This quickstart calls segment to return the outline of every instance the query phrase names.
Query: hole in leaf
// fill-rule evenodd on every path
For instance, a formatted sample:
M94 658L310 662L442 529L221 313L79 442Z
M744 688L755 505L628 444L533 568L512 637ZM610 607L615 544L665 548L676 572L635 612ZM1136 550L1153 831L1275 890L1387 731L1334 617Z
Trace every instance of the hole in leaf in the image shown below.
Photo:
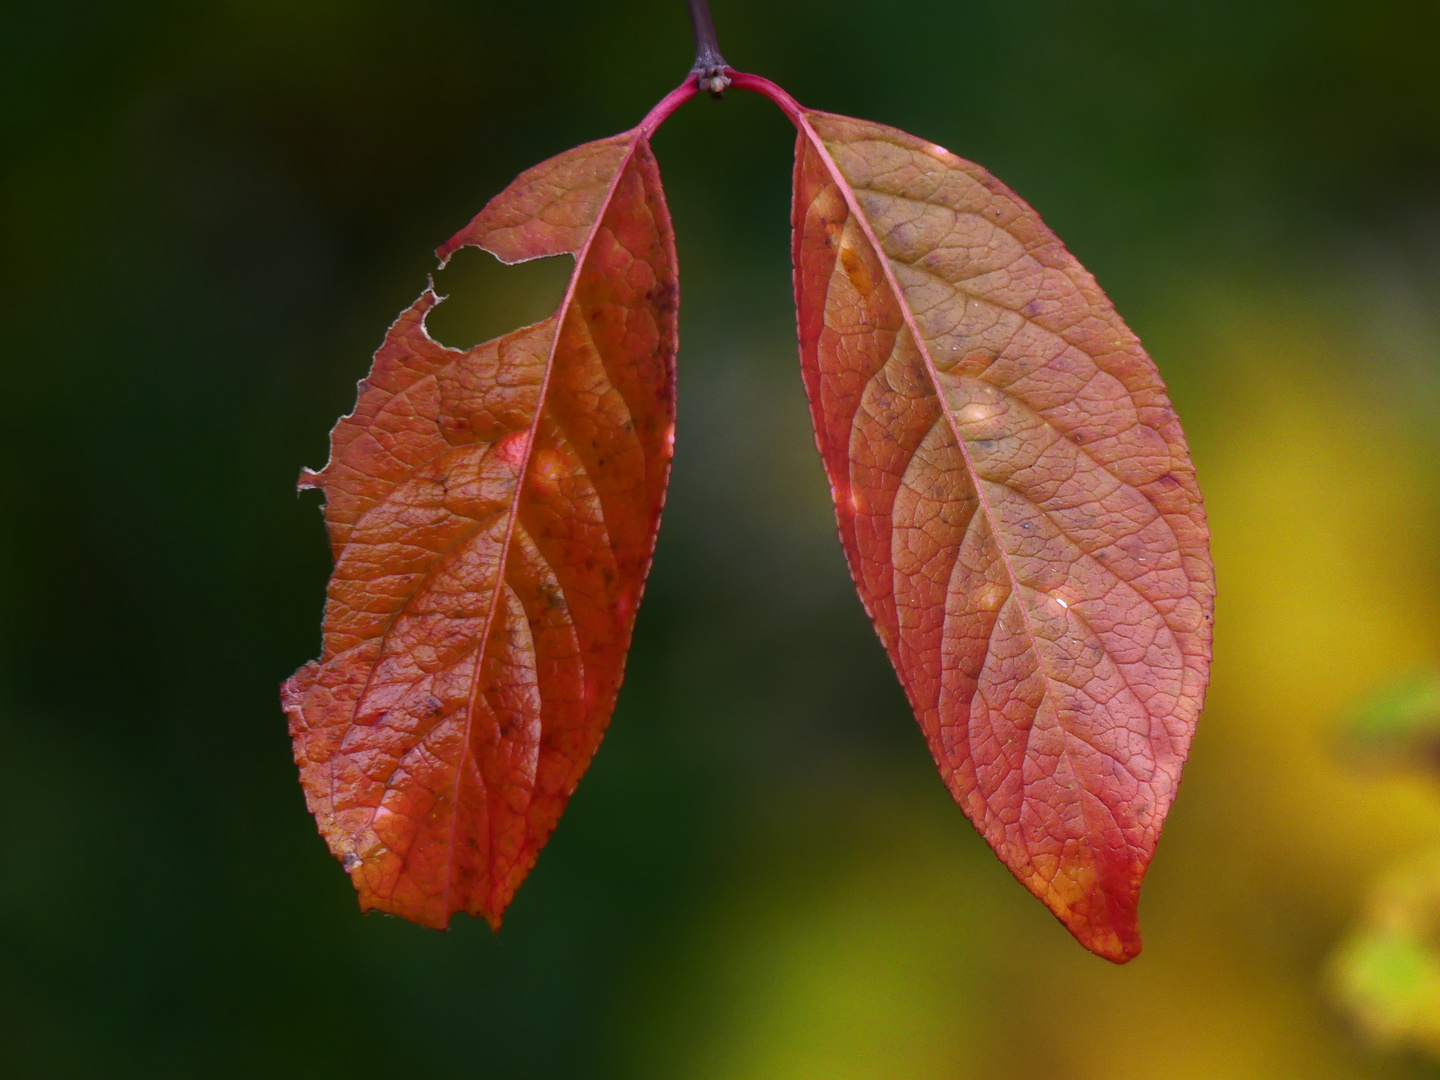
M574 259L570 256L555 256L507 266L486 251L466 247L455 253L447 267L434 275L436 293L447 298L427 314L426 326L434 340L462 350L546 319L556 311L573 271Z

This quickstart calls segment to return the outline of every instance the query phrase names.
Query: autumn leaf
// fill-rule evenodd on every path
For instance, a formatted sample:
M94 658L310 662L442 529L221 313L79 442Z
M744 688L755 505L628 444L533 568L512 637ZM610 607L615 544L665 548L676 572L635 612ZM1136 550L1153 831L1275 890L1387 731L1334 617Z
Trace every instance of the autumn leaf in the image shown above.
M362 905L442 928L456 910L484 916L497 929L504 910L549 836L602 738L614 705L663 505L673 445L678 276L671 225L648 136L695 88L687 84L670 95L633 131L571 149L521 175L437 253L443 262L462 246L479 247L508 263L569 253L576 265L556 316L463 352L438 344L426 332L425 317L440 299L429 289L393 324L360 388L355 410L334 427L329 464L299 485L322 488L335 568L328 590L321 657L298 671L281 689L306 799L331 850L349 873Z
M1206 522L1186 441L1155 366L1095 282L1027 204L982 168L892 127L805 109L769 81L731 71L734 87L762 92L782 107L798 128L793 208L795 283L804 381L852 575L953 796L1008 867L1092 952L1121 963L1141 950L1136 910L1140 884L1178 785L1208 680L1214 588Z

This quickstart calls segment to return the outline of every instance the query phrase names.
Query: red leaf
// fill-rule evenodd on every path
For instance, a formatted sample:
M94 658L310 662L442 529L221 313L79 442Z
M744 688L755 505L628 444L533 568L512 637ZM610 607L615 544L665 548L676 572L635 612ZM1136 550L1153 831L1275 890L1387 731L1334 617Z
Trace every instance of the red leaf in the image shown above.
M1187 444L1156 368L1095 282L1027 204L983 169L892 127L806 110L765 80L732 72L736 87L765 92L798 126L793 222L795 278L803 373L850 570L954 797L1011 871L1095 953L1122 963L1141 949L1136 911L1140 884L1179 781L1208 680L1214 590L1206 524Z
M556 316L464 352L438 345L426 332L425 315L440 299L429 289L395 322L360 388L356 409L333 430L331 460L320 474L302 474L301 487L321 486L336 568L328 589L322 654L281 688L306 798L328 845L350 874L362 904L440 928L459 910L498 922L551 832L602 738L613 708L656 535L672 454L678 281L671 226L648 136L694 90L688 85L672 94L634 131L572 149L524 173L439 251L442 262L461 246L481 247L508 263L572 252L577 264Z

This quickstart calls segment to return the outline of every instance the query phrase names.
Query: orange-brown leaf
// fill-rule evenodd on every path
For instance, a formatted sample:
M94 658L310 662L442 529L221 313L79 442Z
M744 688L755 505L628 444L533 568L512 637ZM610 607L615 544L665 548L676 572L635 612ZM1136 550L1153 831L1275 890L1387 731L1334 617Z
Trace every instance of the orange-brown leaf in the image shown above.
M323 652L281 688L306 797L324 838L351 876L362 905L442 928L457 910L498 922L592 758L611 716L656 535L672 455L678 280L670 222L648 138L653 117L632 132L576 147L522 174L439 252L442 260L466 244L486 249L507 263L571 252L577 265L556 316L463 352L440 345L426 333L425 315L440 300L429 289L392 326L360 391L354 412L336 424L326 469L302 475L301 487L322 487L335 565L325 610Z
M761 90L784 107L798 128L793 217L795 277L803 375L851 572L954 797L1008 867L1090 950L1121 963L1140 951L1137 896L1187 755L1208 678L1214 589L1206 523L1186 441L1155 366L1094 281L1027 204L982 168L892 127L803 109L764 80L736 75L736 86Z

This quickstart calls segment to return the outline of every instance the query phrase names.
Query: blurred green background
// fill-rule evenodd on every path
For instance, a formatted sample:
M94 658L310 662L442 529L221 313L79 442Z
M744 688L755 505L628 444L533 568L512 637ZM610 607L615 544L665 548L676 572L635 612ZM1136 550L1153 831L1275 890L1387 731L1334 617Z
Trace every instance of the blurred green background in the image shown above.
M0 463L0 729L8 822L0 855L0 1075L17 1077L964 1078L1436 1077L1425 1056L1370 1045L1326 990L1327 960L1388 868L1440 845L1440 792L1423 773L1364 765L1336 734L1336 720L1357 696L1440 661L1440 11L1436 0L913 0L716 0L714 15L730 62L778 80L808 105L896 124L983 163L1032 202L1100 280L1157 360L1187 426L1211 514L1220 593L1211 702L1142 903L1146 953L1122 970L1086 954L992 857L946 794L845 574L796 368L787 235L791 133L774 107L748 94L690 103L657 136L683 265L680 425L672 496L626 682L608 739L498 937L462 916L448 935L357 912L350 887L305 813L275 688L315 652L328 557L315 495L294 496L297 470L326 460L326 437L391 319L422 289L434 249L519 171L568 146L630 127L688 68L692 46L681 0L509 3L480 0L53 0L5 5L0 44ZM480 255L445 271L436 334L456 344L542 315L557 299L555 267L502 268Z

